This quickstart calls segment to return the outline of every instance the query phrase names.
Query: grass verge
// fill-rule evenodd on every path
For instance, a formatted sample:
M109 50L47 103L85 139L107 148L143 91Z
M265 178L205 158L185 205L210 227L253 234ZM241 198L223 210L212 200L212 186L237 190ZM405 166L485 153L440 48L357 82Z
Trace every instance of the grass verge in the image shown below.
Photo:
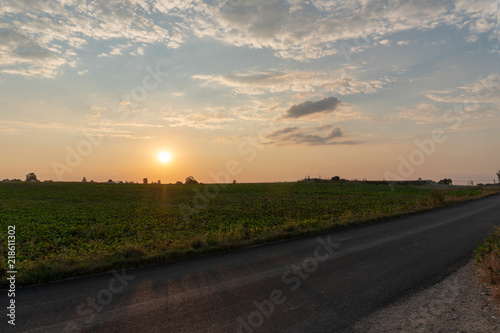
M481 281L489 285L492 291L493 298L500 304L500 227L496 227L490 235L486 238L484 242L477 247L474 251L476 253L475 258L476 266L479 268Z

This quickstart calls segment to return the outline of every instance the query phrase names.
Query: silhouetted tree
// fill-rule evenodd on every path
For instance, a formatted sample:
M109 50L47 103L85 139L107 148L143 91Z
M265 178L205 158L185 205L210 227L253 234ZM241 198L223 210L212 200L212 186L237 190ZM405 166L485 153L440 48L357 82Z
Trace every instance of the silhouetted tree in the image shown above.
M38 181L37 177L34 173L30 173L26 175L26 181L29 182L33 181L37 182Z
M86 177L83 177L82 182L84 183L88 182L87 181Z
M333 182L340 181L340 177L339 176L335 176L331 178L332 183Z
M181 185L184 184L180 181L177 181L176 183L177 185Z
M198 180L197 182L193 176L190 176L185 179L185 184L198 184Z
M143 184L148 184L148 178L143 178Z
M500 183L500 169L497 173L497 175L499 183Z
M453 180L449 179L446 178L441 180L437 183L444 185L452 185L452 181Z
M114 180L110 179L106 182L111 183L113 183L113 181Z

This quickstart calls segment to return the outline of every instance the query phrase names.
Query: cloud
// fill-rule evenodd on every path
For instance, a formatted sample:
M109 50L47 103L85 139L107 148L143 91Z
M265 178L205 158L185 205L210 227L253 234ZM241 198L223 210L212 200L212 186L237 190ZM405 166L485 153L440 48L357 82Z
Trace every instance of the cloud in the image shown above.
M42 77L51 78L55 76L58 68L64 65L74 66L74 64L60 56L55 51L43 47L38 40L31 36L26 36L21 32L11 28L3 28L0 24L0 67L4 67L0 73L15 75L22 75L28 77Z
M394 116L388 116L392 119L408 119L412 120L417 124L435 123L445 121L452 119L460 119L460 123L465 122L477 121L494 118L498 115L500 103L500 73L494 73L484 77L480 77L476 80L470 83L454 88L443 90L424 91L424 95L431 100L438 103L444 103L445 107L440 113L438 108L435 104L427 103L421 103L414 108L406 109L400 109L400 112Z
M469 84L445 91L430 91L425 93L425 96L434 101L444 103L455 103L478 104L492 104L500 106L500 73L494 73L485 77L481 77L477 80Z
M149 4L143 1L98 0L94 1L55 1L5 0L0 7L0 16L9 18L0 23L0 66L4 68L1 73L33 77L52 78L56 76L67 66L75 67L78 61L78 54L90 41L105 42L110 49L109 53L100 52L100 56L115 56L123 54L123 49L134 47L135 54L143 54L143 45L160 44L173 47L178 46L181 40L176 22L172 22L166 29L152 14Z
M410 41L408 40L404 40L396 42L397 45L402 46L406 46L410 44Z
M402 119L409 119L413 121L417 124L435 123L444 121L443 114L438 114L438 109L435 105L427 103L421 103L416 107L412 109L408 109L400 111L397 115L397 118Z
M132 128L155 128L164 127L161 125L157 125L141 123L125 122L114 122L109 120L97 121L92 121L85 124L77 124L43 121L30 121L8 120L2 120L0 123L0 127L9 128L11 132L26 128L32 129L63 130L70 131L73 133L86 133L89 135L96 135L108 137L119 137L133 139L151 139L152 137L148 135L144 136L138 135L129 129ZM90 117L95 119L100 117L94 115Z
M498 9L495 0L454 0L446 1L424 0L392 1L366 0L333 1L329 0L312 0L307 2L295 0L248 0L226 1L190 0L164 0L152 2L143 0L45 1L19 0L3 0L0 9L0 14L4 19L0 25L0 63L4 74L51 78L61 73L66 66L76 66L79 60L79 54L85 47L105 42L109 50L103 53L100 48L97 54L114 57L124 54L122 46L127 45L128 55L141 56L148 45L163 45L174 49L195 38L221 41L227 45L271 50L276 57L305 61L342 53L347 47L349 51L367 49L354 46L354 40L362 40L374 47L379 43L388 43L388 39L396 33L413 30L429 30L441 26L450 27L464 31L464 37L473 42L481 33L496 39L495 31Z
M327 97L329 98L324 98L316 102L311 101L307 101L302 103L293 105L287 110L285 112L284 118L298 118L314 114L321 113L329 113L334 111L341 102L341 101L334 97Z
M213 38L232 45L271 49L277 57L290 58L301 61L318 58L342 52L342 45L354 44L354 40L363 40L375 47L376 41L399 32L413 30L430 30L442 25L467 30L469 34L494 33L497 12L496 3L489 0L481 0L469 1L465 0L445 1L423 0L395 1L363 0L342 1L312 0L305 4L295 0L284 1L272 0L239 0L237 5L229 6L223 4L215 8L208 6L194 7L199 16L195 18L186 17L193 34L202 38Z
M216 74L210 75L197 74L192 78L204 81L203 85L212 86L215 84L232 88L234 93L252 95L281 92L311 93L318 89L329 92L341 95L348 95L360 93L373 93L396 81L396 79L392 78L384 77L377 80L363 80L356 77L353 70L346 70L342 69L334 72L298 71L285 71L273 70L265 72L259 72L239 73L223 75Z
M224 110L207 108L203 111L198 111L186 113L168 113L170 114L162 119L166 120L171 127L191 127L201 129L219 129L228 127L230 122L236 121L236 118L227 114Z
M324 145L353 144L362 143L358 141L338 141L337 139L341 138L344 136L340 128L329 125L324 125L317 127L310 128L308 127L287 127L279 129L265 136L265 144L274 145L309 145L313 146Z

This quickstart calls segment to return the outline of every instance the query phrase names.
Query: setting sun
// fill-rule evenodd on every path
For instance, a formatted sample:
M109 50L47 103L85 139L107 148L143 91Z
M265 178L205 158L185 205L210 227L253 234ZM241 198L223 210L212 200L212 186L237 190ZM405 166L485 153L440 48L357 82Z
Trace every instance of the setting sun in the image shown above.
M172 157L170 153L166 151L161 151L157 156L159 161L163 163L166 163L170 161Z

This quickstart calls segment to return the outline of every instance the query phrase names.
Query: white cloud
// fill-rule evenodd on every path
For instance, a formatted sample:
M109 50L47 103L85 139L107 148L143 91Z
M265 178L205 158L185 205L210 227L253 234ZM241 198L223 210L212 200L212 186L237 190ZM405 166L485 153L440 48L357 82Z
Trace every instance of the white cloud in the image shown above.
M365 0L339 1L315 0L309 1L315 10L294 0L286 2L274 0L240 0L237 6L227 6L221 5L217 8L202 6L193 8L201 16L194 19L186 17L194 34L200 37L209 37L239 46L245 45L255 48L270 48L280 57L301 60L313 59L339 52L341 42L352 43L351 48L355 49L354 40L372 41L381 39L381 45L388 45L389 41L381 38L400 32L415 29L426 30L445 25L468 30L473 34L490 32L493 28L496 21L496 10L494 2L487 0L477 0L472 3L463 0L446 2L429 0L391 1Z
M364 48L355 45L354 40L372 44L390 45L388 37L395 33L411 30L428 30L440 26L448 26L464 30L466 39L475 41L479 33L494 36L498 10L496 2L489 0L455 0L445 1L423 0L394 1L364 0L312 0L306 3L298 0L243 0L233 1L183 0L159 0L154 2L142 0L99 0L91 1L61 0L40 1L22 0L3 0L0 13L4 19L0 26L0 64L5 74L45 77L54 77L67 66L76 66L79 52L90 45L90 41L105 42L111 49L100 56L114 56L124 54L124 50L130 48L127 54L142 55L146 46L154 44L176 49L193 37L218 40L230 45L271 49L277 57L290 58L303 61L340 53L342 43L349 43L351 52L360 51ZM406 45L404 40L397 45Z
M352 74L344 70L340 70L334 73L302 71L278 71L239 73L224 75L196 75L192 77L204 81L204 85L210 85L217 84L232 88L234 92L239 94L256 95L263 94L267 92L295 92L300 93L313 92L319 89L324 91L341 95L348 95L360 93L373 93L378 90L383 88L395 81L395 79L386 77L376 80L362 80L357 78Z
M398 41L396 44L400 46L404 46L402 45L406 46L410 44L410 41L408 40L404 40L402 41Z
M96 135L108 137L119 137L133 139L151 139L152 137L148 135L140 135L131 130L134 128L153 128L164 127L161 125L157 125L141 123L125 122L119 122L107 120L94 121L90 121L85 124L55 122L47 121L31 121L9 120L2 120L0 123L0 128L4 127L8 129L12 132L25 128L32 129L65 130L74 133L86 133L90 135ZM89 118L92 119L99 118L100 114L96 112Z
M104 41L110 46L111 50L107 53L100 54L100 56L114 56L123 54L123 50L132 47L135 43L137 55L143 53L142 44L161 44L168 45L172 40L176 45L182 41L174 24L165 28L156 23L152 17L147 3L143 1L98 1L86 2L66 0L37 1L21 0L12 1L6 0L0 10L1 16L12 18L6 23L0 23L0 66L5 68L1 72L8 74L17 74L26 76L51 78L56 76L66 65L75 66L78 59L78 52L87 46L89 40Z
M500 107L500 73L494 73L484 77L480 77L472 83L459 87L445 91L440 92L438 91L432 91L425 93L425 96L432 100L437 102L448 103L484 104L494 104Z
M409 119L413 121L417 124L422 124L440 122L444 121L443 115L438 113L439 109L435 105L427 103L422 103L411 109L406 109L402 110L397 114L397 118L402 119Z
M208 108L202 111L197 111L185 113L175 113L169 112L167 117L163 117L171 127L191 127L201 129L219 129L228 127L231 122L235 121L235 117L230 115L223 109L214 109Z
M422 103L411 109L404 109L400 108L400 112L395 116L389 116L389 118L406 119L412 120L418 124L432 123L459 119L461 123L480 122L486 119L491 119L497 117L499 113L500 99L500 73L494 73L484 77L480 77L474 82L455 88L438 91L428 91L423 94L434 102L441 103L445 103L445 108L439 108L434 104L426 103ZM455 131L458 126L455 124L452 127Z

